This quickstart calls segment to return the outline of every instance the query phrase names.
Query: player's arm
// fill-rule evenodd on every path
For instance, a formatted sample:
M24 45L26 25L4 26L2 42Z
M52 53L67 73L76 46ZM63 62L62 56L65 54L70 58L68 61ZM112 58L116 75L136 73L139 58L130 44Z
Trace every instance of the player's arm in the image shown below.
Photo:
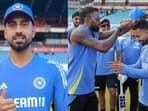
M140 68L142 69L135 68L125 65L124 66L122 72L122 73L127 75L128 76L135 78L148 79L148 68Z
M57 65L58 69L55 73L54 89L54 101L55 111L67 111L67 101L68 103L67 96L67 81L66 79L64 70L62 69L63 68Z
M124 34L130 30L135 24L139 23L142 19L138 19L134 21L126 20L121 23L119 27L120 27L121 31L120 29L120 33L118 33L118 36L120 36ZM99 37L100 40L105 39L111 36L115 31L111 31L109 32L101 32L100 35L100 39Z
M99 40L101 40L106 39L112 35L115 31L110 31L108 32L99 32L100 38L99 36Z
M109 65L112 70L116 73L121 73L125 75L129 76L133 78L141 78L148 79L148 68L146 68L138 67L141 65L140 61L141 61L140 57L138 61L135 65L126 65L118 61L110 62ZM148 64L147 62L146 67Z
M118 36L122 33L128 32L127 31L127 29L131 28L132 24L133 24L132 21L127 21L123 23L122 23L112 35L108 38L104 40L98 40L88 36L89 35L85 34L82 30L78 29L72 32L72 33L70 37L70 41L72 44L79 45L77 44L81 45L85 45L86 46L102 52L106 52L111 48L115 41Z
M102 52L107 52L112 46L116 39L120 30L117 30L111 35L112 36L104 40L98 40L94 38L93 38L86 34L81 30L78 29L78 30L73 31L70 38L70 42L73 44L78 45L84 45L86 46Z

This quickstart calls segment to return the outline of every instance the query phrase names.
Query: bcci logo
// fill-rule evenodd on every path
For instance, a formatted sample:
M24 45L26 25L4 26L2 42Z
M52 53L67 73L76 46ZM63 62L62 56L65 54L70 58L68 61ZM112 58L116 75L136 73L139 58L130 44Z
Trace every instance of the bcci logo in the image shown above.
M46 86L46 82L44 78L42 77L36 77L33 82L34 87L38 89L42 89Z
M13 6L13 10L22 10L23 8L24 7L20 4L15 4L17 5Z

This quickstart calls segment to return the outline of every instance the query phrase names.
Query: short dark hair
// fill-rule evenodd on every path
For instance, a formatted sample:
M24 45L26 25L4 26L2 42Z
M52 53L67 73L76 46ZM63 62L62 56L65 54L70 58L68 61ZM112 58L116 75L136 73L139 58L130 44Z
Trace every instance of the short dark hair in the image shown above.
M72 18L77 17L75 16L79 16L79 11L77 11L72 14Z
M134 25L132 29L135 30L139 28L140 29L148 29L148 21L147 20L143 20L141 21L135 25Z
M80 15L79 13L80 18L80 22L83 23L84 23L84 18L90 16L90 14L96 11L97 13L98 11L98 9L90 6L87 6L85 7L80 10Z
M109 19L104 19L101 21L101 25L102 24L105 22L109 24L110 24L110 23Z

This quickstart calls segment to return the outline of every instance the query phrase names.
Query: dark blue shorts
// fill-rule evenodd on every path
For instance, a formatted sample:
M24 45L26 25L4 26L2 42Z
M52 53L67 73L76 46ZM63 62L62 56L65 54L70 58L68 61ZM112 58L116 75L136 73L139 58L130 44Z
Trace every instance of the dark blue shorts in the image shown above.
M92 92L92 93L81 95L77 95L76 97L70 105L69 103L69 111L98 111L98 102L97 97L95 93L96 92Z
M139 102L138 106L138 110L136 111L148 111L148 106L146 106Z
M103 90L107 87L106 86L109 88L117 88L117 78L116 74L108 74L110 75L106 75L98 76L98 74L95 78L95 84L96 90Z

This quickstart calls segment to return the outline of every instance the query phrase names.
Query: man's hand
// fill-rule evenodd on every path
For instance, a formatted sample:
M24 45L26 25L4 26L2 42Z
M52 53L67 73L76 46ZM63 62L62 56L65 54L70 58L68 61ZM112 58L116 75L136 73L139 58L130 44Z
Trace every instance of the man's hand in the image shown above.
M16 106L13 100L11 99L6 99L6 89L4 89L6 88L2 89L0 96L0 111L16 111Z
M143 20L146 20L144 19L148 18L148 15L145 16L135 20L129 20L131 19L123 21L118 28L119 32L118 36L120 36L125 33L129 31L131 29L137 24Z
M109 62L109 66L113 72L118 74L121 73L121 72L123 68L123 66L124 64L118 61L113 61L115 62Z
M118 32L118 36L122 36L121 35L126 33L127 32L133 27L134 21L132 20L125 20L127 21L123 21L117 29L119 33Z

